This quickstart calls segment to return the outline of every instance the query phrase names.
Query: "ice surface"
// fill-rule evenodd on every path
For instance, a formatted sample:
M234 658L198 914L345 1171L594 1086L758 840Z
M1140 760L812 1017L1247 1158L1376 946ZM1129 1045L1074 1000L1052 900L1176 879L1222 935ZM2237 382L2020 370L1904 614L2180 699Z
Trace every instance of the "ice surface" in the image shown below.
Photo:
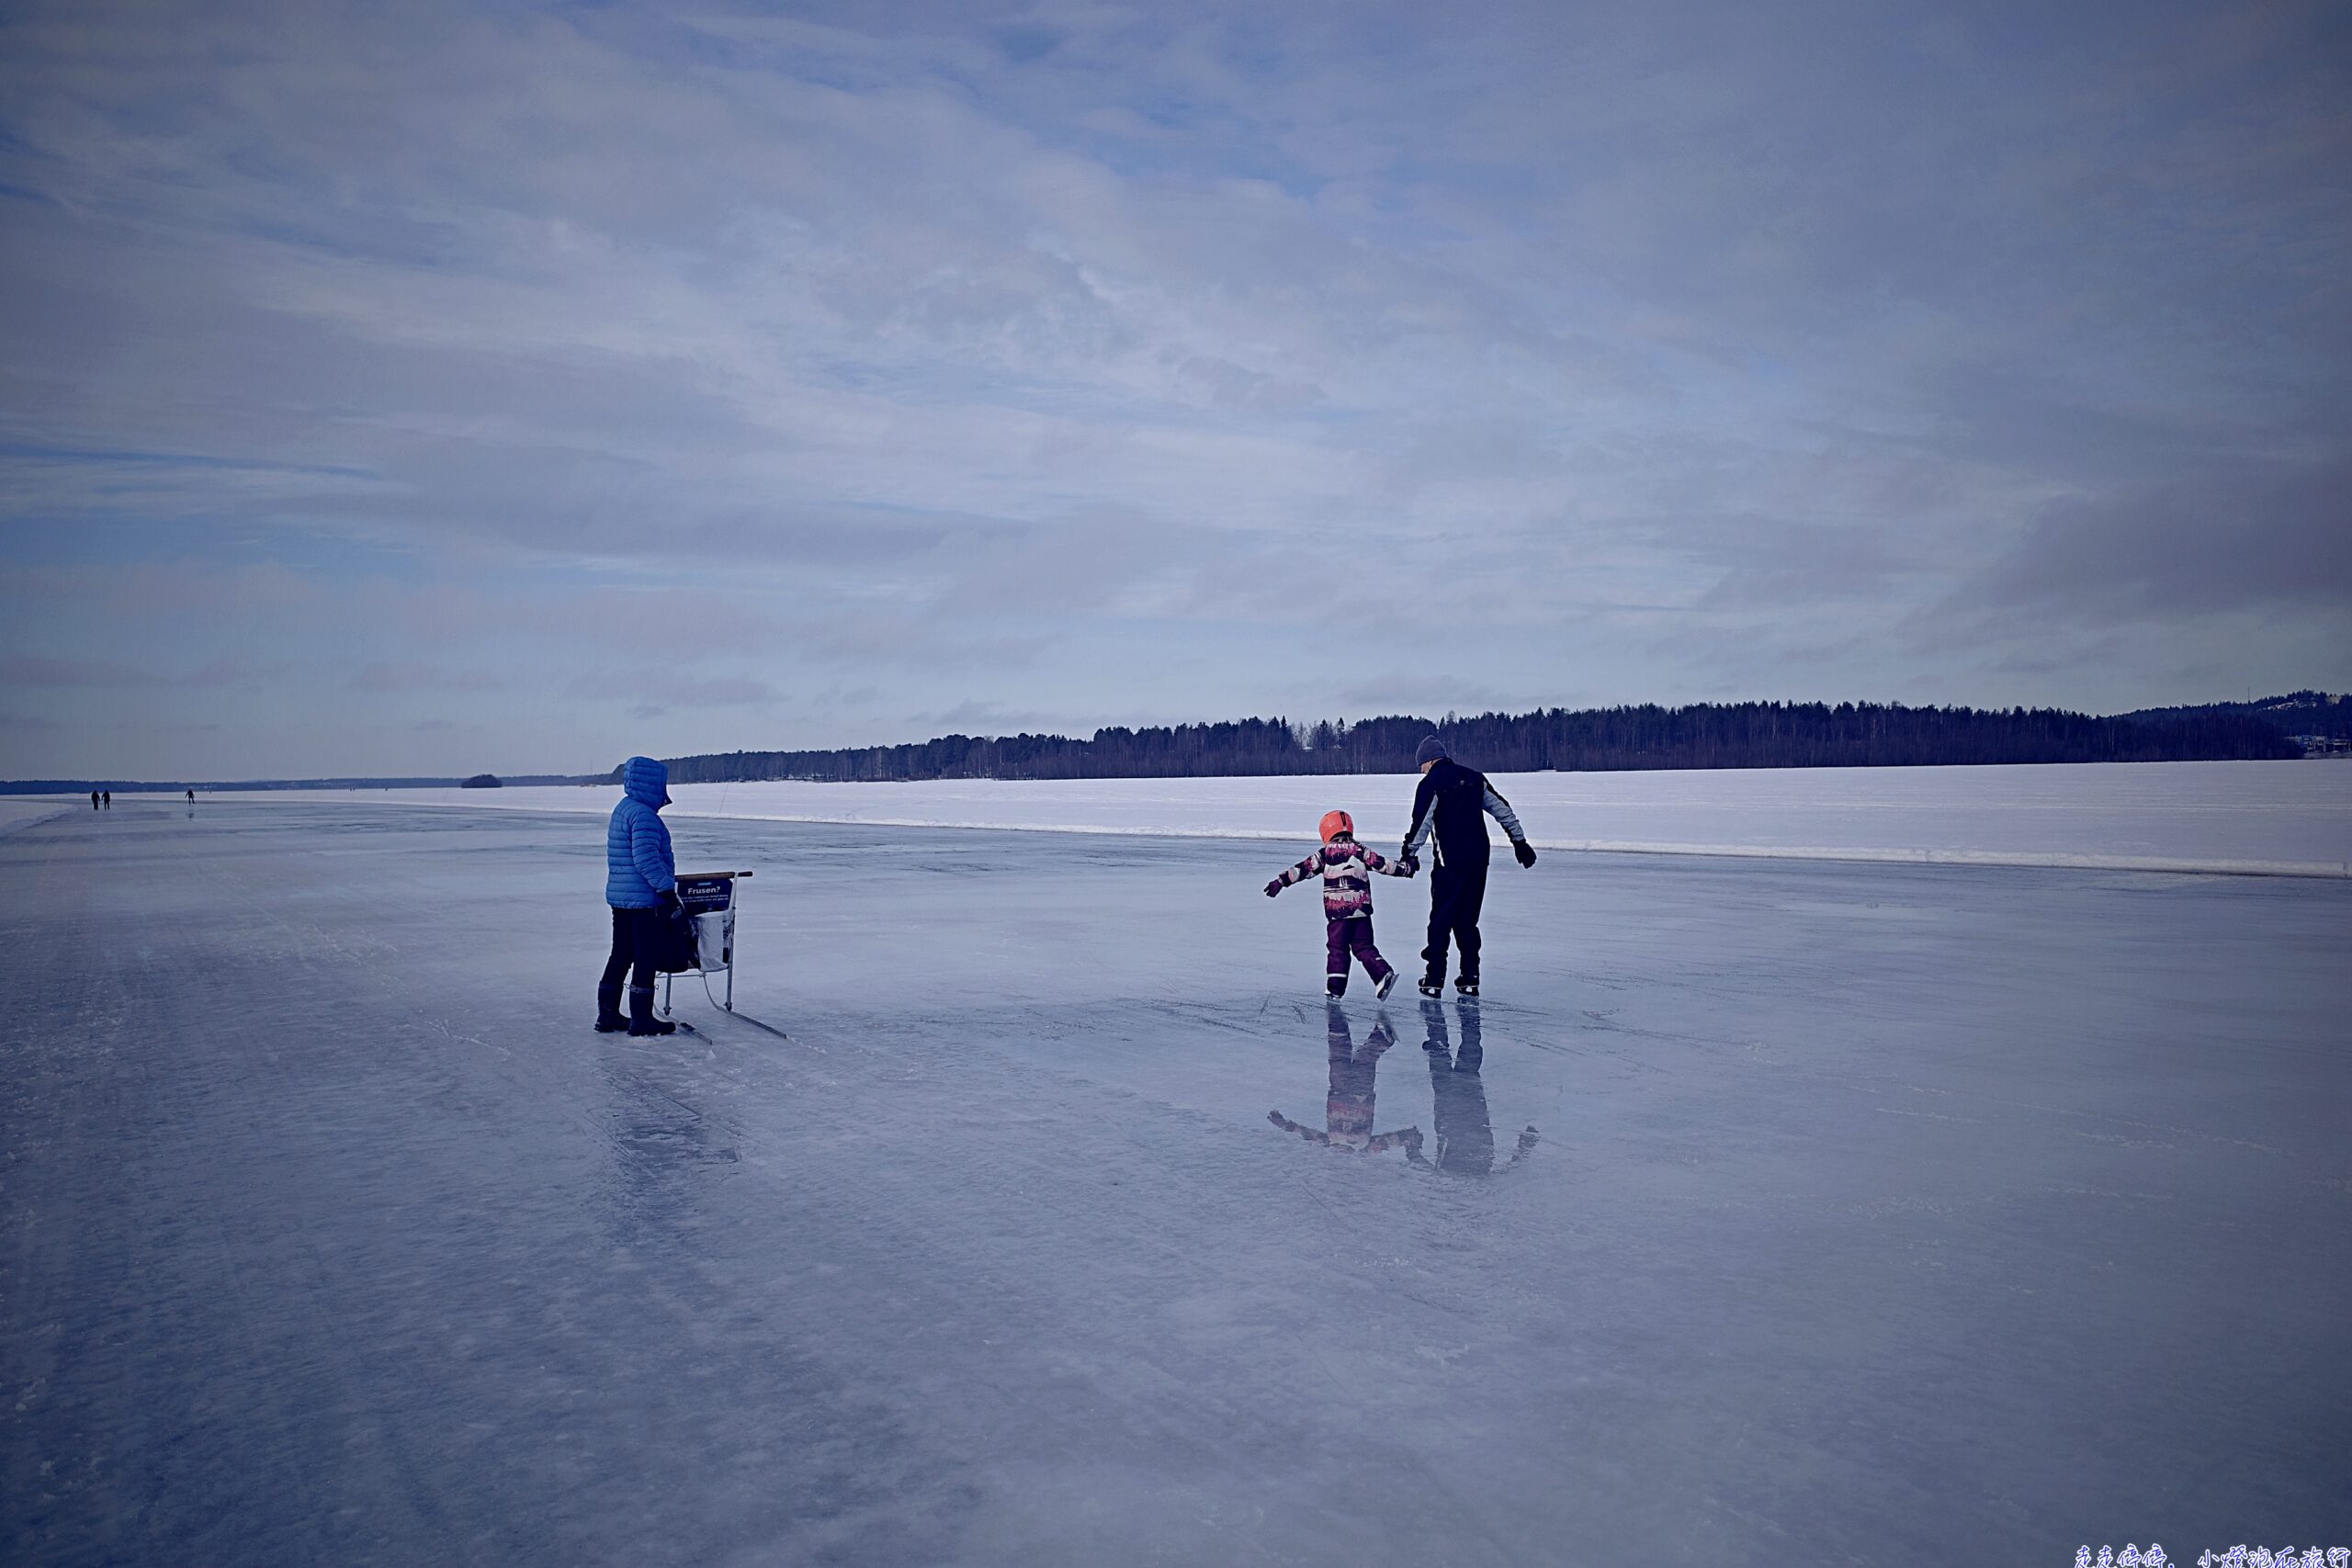
M19 830L64 814L68 808L51 797L0 797L0 836ZM86 795L79 802L87 810Z
M788 1042L680 998L702 1034L636 1041L587 1029L605 931L601 824L564 815L119 797L111 814L68 815L0 840L11 1008L0 1031L0 1562L19 1563L2064 1563L2081 1542L2160 1540L2179 1561L2243 1540L2344 1541L2352 1191L2343 1001L2352 890L2345 882L1592 854L1494 871L1484 1007L1320 1003L1317 901L1256 890L1306 845L679 820L682 863L747 868L737 999ZM1385 951L1409 961L1421 884L1376 885ZM1418 1133L1359 1153L1271 1125L1270 1111L1311 1132Z
M1747 770L1495 775L1537 845L1555 850L2332 875L2352 874L2352 762L2313 761L1944 768ZM1410 774L1317 778L823 784L790 782L673 786L673 817L1296 840L1334 805L1351 810L1368 843L1401 840L1417 780ZM618 790L598 787L357 792L345 798L490 808L608 812Z

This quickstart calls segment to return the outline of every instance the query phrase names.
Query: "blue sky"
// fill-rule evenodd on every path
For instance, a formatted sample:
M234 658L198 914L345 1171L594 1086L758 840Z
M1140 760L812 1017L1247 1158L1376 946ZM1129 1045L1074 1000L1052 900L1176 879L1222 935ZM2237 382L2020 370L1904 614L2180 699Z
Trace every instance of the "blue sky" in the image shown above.
M0 776L589 771L626 756L1216 717L1781 696L2120 707L2352 681L2352 36L2341 7L1777 6L561 6L75 3L0 14Z

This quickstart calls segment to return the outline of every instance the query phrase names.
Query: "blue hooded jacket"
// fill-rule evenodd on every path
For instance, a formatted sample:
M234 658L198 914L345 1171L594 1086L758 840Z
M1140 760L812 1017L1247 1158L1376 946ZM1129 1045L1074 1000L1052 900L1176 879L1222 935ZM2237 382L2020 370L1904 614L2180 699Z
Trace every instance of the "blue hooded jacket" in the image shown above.
M613 810L607 832L607 905L618 908L646 908L656 907L661 894L675 888L674 862L669 831L657 812L669 803L666 765L656 760L639 756L628 759L623 769L624 798Z

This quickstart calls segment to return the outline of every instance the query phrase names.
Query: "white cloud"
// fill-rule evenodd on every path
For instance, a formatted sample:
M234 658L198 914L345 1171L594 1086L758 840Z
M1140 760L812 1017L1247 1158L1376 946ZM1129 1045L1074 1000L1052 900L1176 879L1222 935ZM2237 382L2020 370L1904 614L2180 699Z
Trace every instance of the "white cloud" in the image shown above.
M1514 705L1622 695L1949 694L1973 674L2036 700L2155 699L2125 647L2086 637L2097 669L2047 667L2019 626L1983 618L1935 645L1882 636L2001 568L2052 507L2207 490L2256 453L2317 463L2339 452L2351 344L2329 280L2345 273L2351 134L2296 13L2225 26L2158 17L2124 30L2059 17L2020 43L1957 16L1858 34L1827 12L1483 6L1441 26L1413 6L924 8L780 17L727 8L302 5L19 6L0 36L0 585L23 659L284 668L286 704L331 702L307 671L495 728L535 694L550 716L510 768L570 767L638 724L637 750L712 743L694 705L580 686L611 645L653 638L686 684L754 682L780 704L763 744L824 744L960 710L1102 721L1358 706L1367 667ZM2289 595L2253 663L2326 652L2322 606ZM2174 602L2177 642L2236 646L2241 624ZM2301 525L2267 534L2268 583L2293 579ZM70 614L34 585L107 579ZM392 680L398 671L497 671L495 682Z

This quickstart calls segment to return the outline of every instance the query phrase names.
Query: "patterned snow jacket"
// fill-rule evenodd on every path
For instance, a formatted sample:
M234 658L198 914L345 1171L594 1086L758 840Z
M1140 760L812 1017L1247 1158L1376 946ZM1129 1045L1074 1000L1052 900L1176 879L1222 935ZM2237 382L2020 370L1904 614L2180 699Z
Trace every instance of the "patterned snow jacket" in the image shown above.
M1328 918L1335 919L1368 916L1373 912L1368 871L1402 877L1413 874L1402 863L1389 861L1348 837L1339 837L1283 873L1276 881L1285 887L1321 873L1324 883L1324 907Z

